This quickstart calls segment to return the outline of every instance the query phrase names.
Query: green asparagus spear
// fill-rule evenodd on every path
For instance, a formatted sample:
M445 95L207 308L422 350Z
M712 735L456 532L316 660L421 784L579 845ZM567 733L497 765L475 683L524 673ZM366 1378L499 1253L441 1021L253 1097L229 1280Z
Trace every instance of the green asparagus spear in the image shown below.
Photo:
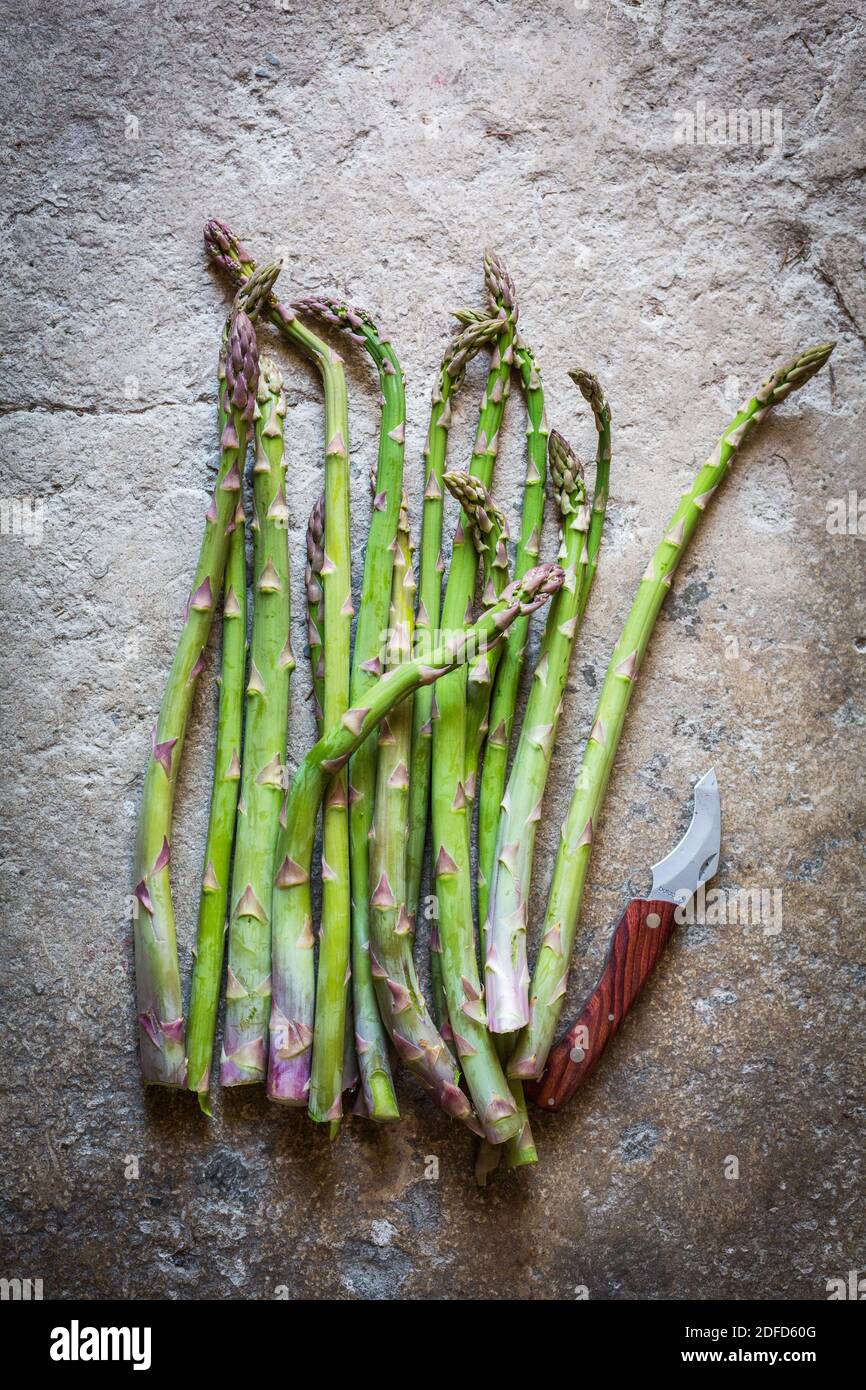
M324 559L324 495L316 501L309 517L306 541L305 587L307 604L308 651L312 683L311 692L318 737L322 732L322 702L324 694L324 597L321 579L321 572Z
M262 358L257 399L253 480L254 594L251 661L247 689L242 784L232 882L232 908L229 931L225 1032L219 1079L224 1087L263 1082L266 1074L266 1039L271 1005L271 889L276 838L285 775L284 762L290 674L295 667L290 644L290 576L287 541L288 516L283 428L286 407L281 374L272 359Z
M484 923L486 997L490 1031L501 1034L513 1034L528 1021L527 917L536 826L541 819L543 798L577 626L586 565L584 556L589 520L582 466L563 437L553 430L549 440L551 480L562 519L562 544L559 558L567 578L549 612L523 724L501 812L491 883L488 915Z
M596 466L593 497L588 534L585 573L579 613L582 619L590 593L597 568L609 492L609 482L611 459L611 413L609 405L603 394L597 377L583 368L573 368L568 373L592 409L597 436Z
M482 602L487 605L494 602L509 581L509 563L507 545L509 538L507 522L488 491L480 481L467 472L455 471L444 474L444 482L449 491L462 506L472 540L482 564ZM486 732L490 693L501 654L507 647L507 642L500 645L494 652L481 655L470 664L467 675L467 709L466 716L465 783L470 804L473 798L480 750Z
M537 1078L543 1072L566 991L568 968L592 843L633 687L657 617L674 575L705 508L725 476L740 445L771 408L808 381L827 362L834 345L829 342L810 349L779 367L726 427L714 451L683 498L646 569L607 672L577 782L563 830L548 899L542 942L531 983L529 1022L520 1035L509 1070L514 1077Z
M210 1116L210 1079L222 973L231 860L240 780L246 655L246 565L244 512L240 494L232 522L224 585L220 696L211 805L200 899L187 1035L189 1089L197 1094L201 1110ZM219 421L221 435L230 412L226 398L224 352L220 370Z
M491 697L478 802L478 917L481 924L486 920L489 888L492 872L501 802L505 791L508 759L515 710L528 637L528 622L521 621L512 628L502 653ZM515 365L518 369L527 411L527 460L520 535L515 556L513 571L516 578L538 562L544 508L548 429L541 376L532 350L518 336L514 346Z

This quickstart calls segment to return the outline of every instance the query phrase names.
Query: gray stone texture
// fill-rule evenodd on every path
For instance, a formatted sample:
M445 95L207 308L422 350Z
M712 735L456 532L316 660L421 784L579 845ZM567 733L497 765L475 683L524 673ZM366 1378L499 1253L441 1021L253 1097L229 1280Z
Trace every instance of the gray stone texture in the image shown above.
M864 470L863 15L842 0L796 5L604 0L246 3L5 3L1 6L4 272L0 439L4 498L44 498L43 542L2 536L4 1185L2 1274L44 1278L45 1297L274 1298L574 1298L825 1298L826 1279L866 1267L862 1170L864 1030L866 536L828 531L827 503L866 490ZM711 924L681 929L615 1049L567 1112L536 1120L540 1165L474 1187L471 1140L401 1079L402 1123L382 1130L354 1120L333 1146L300 1115L270 1108L259 1091L227 1096L209 1124L190 1097L143 1093L137 1069L129 903L133 834L150 736L189 583L216 449L214 362L228 293L202 257L201 227L209 215L225 217L260 256L283 255L282 296L335 286L383 316L409 377L408 478L417 521L429 390L454 306L481 300L480 252L488 241L503 252L520 289L523 331L543 364L551 421L589 456L594 432L565 368L579 361L599 372L614 409L613 487L602 564L574 662L541 832L533 916L539 921L558 835L603 670L651 545L739 398L794 349L829 336L839 340L831 366L753 437L686 557L641 673L597 840L572 973L570 1005L594 982L613 921L687 823L691 778L714 762L724 798L721 888L783 890L783 929ZM216 694L213 659L199 691L178 801L173 866L186 979L208 798ZM300 653L303 532L322 474L320 385L305 362L279 349L287 374L296 650ZM364 544L378 418L370 363L348 352L356 556ZM698 105L780 110L773 145L676 144L677 115ZM523 427L515 391L496 489L514 519L519 508ZM483 370L476 363L460 400L450 459L465 464ZM293 682L289 750L297 762L313 734L304 665Z

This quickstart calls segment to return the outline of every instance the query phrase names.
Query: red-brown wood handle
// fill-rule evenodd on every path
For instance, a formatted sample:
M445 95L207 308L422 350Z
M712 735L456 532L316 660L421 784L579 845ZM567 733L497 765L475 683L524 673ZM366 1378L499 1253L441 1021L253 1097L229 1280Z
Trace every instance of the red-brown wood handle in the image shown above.
M559 1110L591 1073L643 988L665 948L673 929L676 904L670 902L636 899L630 902L615 930L600 979L566 1034L551 1050L545 1071L539 1080L524 1083L525 1094L545 1110Z

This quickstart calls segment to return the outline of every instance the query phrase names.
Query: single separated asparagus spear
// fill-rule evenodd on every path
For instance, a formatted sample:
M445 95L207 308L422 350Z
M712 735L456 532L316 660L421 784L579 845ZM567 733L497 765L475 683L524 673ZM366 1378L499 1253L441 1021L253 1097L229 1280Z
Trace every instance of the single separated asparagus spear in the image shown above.
M498 640L517 617L540 606L559 589L564 575L557 565L541 565L509 588L496 606L486 611L473 627L456 630L429 655L400 665L377 680L367 693L364 707L347 709L338 727L325 733L304 760L294 778L285 805L277 853L273 919L274 1017L272 1023L268 1094L275 1100L285 1099L297 1078L291 1065L310 1048L309 1029L291 1014L277 1015L284 1002L305 1001L307 982L303 964L300 990L292 977L300 954L312 945L310 874L317 811L327 780L343 769L354 752L400 701L469 660L474 653Z
M453 396L463 383L466 365L486 343L495 340L503 329L499 317L473 319L452 341L445 352L434 387L425 455L425 485L422 520L420 573L415 638L415 655L423 656L432 650L438 638L442 582L443 481ZM413 727L409 806L409 832L407 856L407 901L410 917L417 917L429 814L433 692L429 686L420 688L413 703ZM433 993L441 995L441 970L437 970L439 982Z
M520 737L502 806L490 888L489 912L483 926L488 1023L492 1033L513 1034L528 1021L528 973L526 943L529 898L536 826L542 815L542 803L575 637L586 564L585 549L589 520L582 466L565 440L554 430L549 440L551 482L562 519L562 541L559 558L567 578L549 611Z
M565 823L551 883L541 946L531 984L529 1024L522 1030L509 1070L512 1076L534 1079L542 1075L565 996L569 963L594 834L634 683L674 572L710 499L726 476L739 446L769 410L813 377L827 361L835 344L827 343L812 348L781 365L742 408L725 429L715 449L679 505L644 574L607 671L581 768Z
M274 360L262 357L257 397L253 478L254 597L251 659L247 688L242 783L232 881L224 1042L219 1077L223 1086L261 1083L266 1075L266 1043L271 1001L271 902L274 852L284 785L284 762L290 674L295 665L290 643L290 574L287 540L288 515L283 430L286 407L282 377Z
M207 512L205 530L183 628L172 663L153 740L153 750L146 774L135 856L134 891L138 904L134 929L140 1050L143 1077L146 1083L186 1087L187 1064L178 957L169 871L172 811L177 775L197 678L203 668L204 654L224 573L232 523L241 486L240 465L243 461L247 430L253 414L258 376L258 357L254 327L244 308L235 307L229 326L225 361L226 387L231 413L222 432L220 463L213 499Z
M211 802L200 898L187 1034L189 1089L197 1094L201 1111L210 1116L210 1079L222 973L231 862L240 781L246 656L246 579L245 516L241 494L230 526L231 536L225 571L219 709ZM230 412L225 381L225 341L220 358L219 423L221 436Z
M478 803L478 918L482 924L486 919L501 804L505 791L509 750L519 686L527 646L529 623L522 620L512 628L501 655L490 704ZM513 572L517 578L538 561L544 509L548 427L540 372L531 348L518 337L514 346L515 364L519 372L527 413L527 460L520 534L516 551Z
M486 1025L486 1016L477 962L472 895L469 822L472 788L466 786L467 687L464 672L444 678L436 692L432 771L433 848L443 977L450 1026L480 1120L488 1138L501 1143L518 1133L522 1125ZM485 254L485 277L491 298L502 307L503 330L498 341L498 366L491 371L482 407L471 471L486 488L490 485L511 364L517 304L510 278L495 255ZM454 540L442 616L443 631L460 628L473 604L478 556L468 534L469 520L462 514Z
M347 1002L350 973L350 883L347 778L345 768L334 775L323 804L322 906L315 1002L315 1031L308 1102L309 1113L316 1122L330 1124L333 1137L342 1113L342 1083ZM337 728L349 704L351 622L352 618L347 411L342 410L325 447L325 530L322 574L325 621L323 727L325 733Z
M381 395L381 412L377 466L373 486L372 514L364 555L364 568L352 663L350 694L352 705L362 704L365 691L381 672L380 646L388 623L395 541L402 488L406 411L403 372L391 342L366 311L327 296L299 300L294 307L312 313L345 331L368 352L378 370ZM376 776L376 744L373 738L354 755L349 770L349 805L352 917L351 955L355 1041L367 1117L377 1120L397 1119L399 1114L388 1057L387 1040L377 1006L369 960L369 836L372 823Z
M396 1051L424 1087L447 1112L468 1124L477 1133L482 1133L466 1096L459 1088L459 1072L428 1011L417 976L413 958L413 926L406 903L407 813L412 725L412 698L400 702L380 725L374 820L370 856L370 875L373 888L370 905L370 959L379 1007ZM411 661L415 589L407 507L404 496L394 558L389 642L386 653L387 670Z

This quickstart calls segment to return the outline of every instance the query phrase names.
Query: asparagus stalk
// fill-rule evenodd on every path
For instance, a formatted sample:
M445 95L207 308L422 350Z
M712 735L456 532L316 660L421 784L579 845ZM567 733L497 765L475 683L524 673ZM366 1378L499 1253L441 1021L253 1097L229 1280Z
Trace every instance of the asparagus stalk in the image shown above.
M509 749L520 680L525 658L529 624L522 620L512 628L501 656L491 699L478 803L478 919L483 923L486 919L501 804L505 792ZM519 371L527 412L527 460L520 535L515 556L513 571L517 578L538 561L540 538L544 509L548 428L541 377L532 349L518 337L514 348L515 364Z
M381 412L377 468L373 481L372 512L364 559L364 567L351 673L350 699L356 705L363 701L365 691L381 673L380 644L388 623L395 541L402 488L406 410L403 371L389 338L366 311L329 297L300 300L295 305L344 330L368 352L378 371L381 396ZM368 1117L377 1120L397 1119L399 1114L388 1057L387 1038L378 1012L369 957L369 844L376 780L376 744L373 738L354 755L349 770L349 809L352 909L351 952L355 1040Z
M285 776L284 762L290 674L295 665L290 644L290 575L287 541L288 515L283 430L286 407L281 374L273 360L262 357L257 397L253 480L254 594L251 662L246 694L246 720L241 796L232 882L232 908L229 930L225 1033L220 1072L222 1086L263 1083L266 1072L266 1042L271 1000L271 888L276 837Z
M315 1032L308 1103L309 1114L317 1122L330 1124L334 1136L342 1113L342 1082L346 1018L350 969L350 907L348 789L346 770L342 768L333 778L323 805L322 909L315 997ZM349 510L348 421L342 414L335 431L327 440L325 451L325 518L323 578L325 626L325 652L323 726L325 734L338 727L349 705L350 645L352 613Z
M245 517L240 494L232 522L224 585L220 695L213 783L198 919L187 1036L189 1089L197 1094L201 1111L210 1116L210 1079L222 974L231 860L240 780L246 650L246 582ZM219 422L221 435L229 415L225 383L224 349L220 363Z
M711 455L680 504L647 567L607 671L581 769L563 829L548 899L542 942L532 980L529 1023L522 1031L509 1069L512 1076L534 1079L542 1075L566 991L568 968L592 844L631 693L657 617L670 586L674 570L684 554L704 509L729 471L733 459L742 442L773 406L804 384L827 362L834 345L830 342L812 348L780 366L728 424Z
M450 1026L480 1120L489 1140L503 1143L520 1131L521 1121L486 1026L486 1016L476 954L471 881L469 814L473 790L466 773L467 694L465 674L459 672L441 682L436 695L432 776L433 844L442 968ZM511 279L496 256L485 254L485 274L489 295L501 310L503 324L482 405L471 471L486 488L490 485L512 360L517 307ZM452 547L452 557L442 616L442 626L445 632L462 624L471 605L475 588L477 558L474 545L466 534L470 521L462 514Z
M305 584L307 607L308 652L312 679L311 693L318 736L322 734L322 702L324 694L324 597L321 576L324 559L324 496L320 496L314 505L309 518L306 540Z
M462 507L473 543L482 563L482 602L486 605L494 602L508 582L509 566L507 547L509 532L505 518L482 483L470 474L461 471L444 474L445 485ZM470 664L467 677L468 691L466 720L465 783L470 804L473 799L480 748L486 731L490 693L501 653L509 644L504 642L491 653L481 654Z
M310 1050L311 1030L304 1020L284 1011L283 1003L305 1002L301 994L277 996L276 980L295 988L295 956L312 948L310 873L317 812L326 783L343 769L354 752L400 701L469 660L474 653L498 640L518 615L533 611L556 592L564 575L557 565L541 565L506 590L498 604L486 611L473 627L458 630L426 656L400 665L377 680L367 693L364 706L346 710L338 727L326 731L299 767L286 800L276 858L273 953L275 977L268 1092L272 1099L285 1100L294 1096L300 1072L292 1066Z
M462 386L466 365L484 345L497 338L503 327L499 317L480 318L469 323L451 342L443 358L434 388L425 455L425 485L422 521L420 570L414 652L421 657L430 652L438 638L442 582L443 479L454 393ZM422 687L414 699L407 863L407 900L410 917L416 919L421 885L429 808L433 694L431 687ZM437 930L431 936L435 980L433 984L434 1006L439 1021L444 1023L444 1014L435 1002L442 999Z
M253 324L243 308L235 306L229 326L225 362L226 388L231 414L222 432L220 463L213 499L207 512L205 530L183 628L172 663L153 740L153 750L146 774L135 856L134 891L138 906L134 927L139 1033L142 1074L146 1083L185 1087L187 1082L186 1049L174 915L169 874L171 824L175 786L196 683L204 662L204 654L224 573L232 524L241 485L240 467L244 454L247 429L253 414L258 376L258 357Z
M585 549L589 520L582 466L563 437L552 430L549 441L551 481L562 519L562 543L559 558L567 577L548 615L524 721L501 812L490 889L489 911L483 927L485 950L485 978L489 1028L497 1034L513 1034L528 1021L528 972L526 942L529 897L536 828L542 813L543 798L575 638L586 565Z
M459 1088L459 1072L429 1013L416 974L412 952L413 924L407 909L406 834L413 703L411 698L402 701L379 726L379 748L373 832L371 839L370 874L373 890L370 903L370 959L380 1010L397 1053L429 1093L451 1115L464 1121L477 1133L482 1133L466 1096ZM404 496L394 558L389 642L386 655L387 669L393 669L411 660L414 595L415 589L407 509Z
M582 368L573 368L568 374L592 409L597 436L596 465L593 497L587 541L587 549L584 580L579 612L581 619L585 610L596 573L607 508L611 459L611 413L609 405L603 394L597 376Z

